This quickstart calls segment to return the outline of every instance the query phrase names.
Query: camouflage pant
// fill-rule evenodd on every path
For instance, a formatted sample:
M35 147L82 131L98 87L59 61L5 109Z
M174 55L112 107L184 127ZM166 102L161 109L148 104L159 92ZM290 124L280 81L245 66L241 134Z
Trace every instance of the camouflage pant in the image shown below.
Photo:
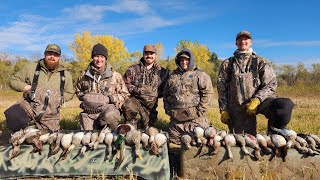
M194 127L200 126L204 128L210 127L208 122L207 117L200 117L198 118L193 120L185 121L179 121L172 119L170 120L169 127L169 136L170 142L174 143L175 144L181 144L181 140L180 139L182 135L187 134L191 135L192 138L192 134Z
M157 106L155 106L150 110L149 110L140 103L136 98L132 97L131 97L123 104L122 108L124 116L126 122L129 123L137 124L138 128L146 128L150 126L154 126L155 123L157 119L157 115L158 113L156 110Z
M289 122L291 118L291 115L294 104L290 99L286 98L268 98L261 103L257 110L257 114L263 114L268 120L268 131L270 131L270 125L278 128L284 128ZM248 116L246 112L246 108L245 104L241 106L234 106L228 111L231 117L231 121L229 127L230 132L241 133L248 133L256 136L256 127L257 125L256 116Z
M102 129L105 125L108 125L112 131L113 130L117 127L121 119L120 112L113 104L108 104L104 110L102 112L94 114L90 114L85 112L81 112L80 114L80 118L81 130L98 130Z
M48 129L52 131L56 131L60 129L59 120L60 120L59 113L55 113L51 114L44 113L40 120L36 122L37 117L32 108L28 102L24 100L20 102L13 105L4 112L4 113L6 117L6 122L8 129L12 130L13 131L17 131L28 126L32 125L36 125L38 129Z

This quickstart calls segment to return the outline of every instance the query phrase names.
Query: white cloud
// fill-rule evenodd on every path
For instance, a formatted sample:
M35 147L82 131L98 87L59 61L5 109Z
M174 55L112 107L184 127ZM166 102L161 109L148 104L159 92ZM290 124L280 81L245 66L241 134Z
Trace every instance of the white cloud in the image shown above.
M254 43L255 46L263 47L267 47L282 46L309 46L313 47L316 46L320 46L320 41L314 40L316 41L280 41L262 40L255 40Z

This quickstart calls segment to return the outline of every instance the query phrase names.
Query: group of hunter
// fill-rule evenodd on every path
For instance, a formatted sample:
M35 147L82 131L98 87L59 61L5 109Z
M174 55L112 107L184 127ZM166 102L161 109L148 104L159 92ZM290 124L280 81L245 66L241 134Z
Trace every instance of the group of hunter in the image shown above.
M60 130L59 119L59 109L63 103L72 99L75 93L81 102L80 106L83 110L80 114L80 122L81 130L99 130L106 126L115 131L124 116L124 123L128 123L143 131L156 123L158 114L157 110L159 98L163 98L165 113L171 117L168 131L171 143L180 144L180 137L185 134L192 133L194 127L200 126L205 128L211 125L206 114L209 107L209 102L213 100L213 85L208 74L196 66L193 53L188 49L182 49L175 57L176 68L172 73L157 63L157 51L155 46L151 44L144 45L143 54L138 64L129 67L123 76L114 70L108 61L108 49L100 43L93 46L91 56L92 60L85 71L78 78L74 88L71 74L60 60L61 56L61 48L55 44L49 44L45 49L44 58L34 63L27 64L10 79L10 88L23 93L24 99L10 107L5 112L7 127L14 132L30 125L35 125L40 129L48 129L52 131ZM221 116L221 121L229 127L230 132L256 134L256 114L263 114L268 120L268 133L271 126L283 129L289 123L294 104L289 98L276 98L277 79L270 61L257 55L251 47L253 41L249 31L241 31L236 36L236 43L237 48L233 56L223 61L220 68L217 83L218 99Z

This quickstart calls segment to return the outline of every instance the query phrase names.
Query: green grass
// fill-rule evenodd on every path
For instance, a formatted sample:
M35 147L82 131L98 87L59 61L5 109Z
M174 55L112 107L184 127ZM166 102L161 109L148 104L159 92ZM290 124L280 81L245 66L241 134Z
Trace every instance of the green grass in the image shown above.
M288 126L299 133L311 133L320 134L320 85L306 86L298 85L294 87L282 86L278 88L277 96L282 97L286 97L291 98L295 105L293 112L291 121ZM75 96L72 100L64 104L61 109L61 119L60 124L63 129L80 129L79 120L79 114L82 110L79 108L80 100L79 102ZM0 91L0 97L1 101L0 108L0 130L5 132L5 122L4 111L13 104L18 101L22 99L22 94L11 90L7 91ZM227 126L220 122L220 116L218 108L217 97L216 91L214 97L208 112L208 119L214 126L218 128L227 130ZM161 129L166 130L168 126L169 118L165 113L162 100L160 99L159 103L158 112L158 121L156 124L157 127ZM257 128L258 132L265 132L267 128L267 122L266 118L262 115L258 115L258 123Z

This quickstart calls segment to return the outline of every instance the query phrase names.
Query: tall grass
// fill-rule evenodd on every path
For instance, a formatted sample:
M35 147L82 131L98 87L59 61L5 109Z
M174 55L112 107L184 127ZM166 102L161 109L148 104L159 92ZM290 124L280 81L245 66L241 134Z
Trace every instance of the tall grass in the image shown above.
M282 86L278 87L277 96L282 97L286 97L291 98L295 105L293 112L291 121L288 126L293 129L299 133L311 133L320 134L320 85L314 85L306 86L301 84L293 87L291 86ZM61 119L60 123L63 129L79 129L79 114L82 110L79 108L80 100L79 102L75 96L71 101L65 103L61 109ZM5 126L5 122L4 111L16 102L22 99L22 94L11 90L6 91L0 91L0 97L1 101L0 106L0 130L2 131L6 130ZM208 111L208 118L210 122L216 127L227 130L227 126L220 122L220 117L217 100L217 94L215 91L212 101L211 106ZM159 102L158 113L158 121L156 124L157 127L161 129L166 130L168 126L169 118L165 113L163 107L163 103L161 98ZM267 122L266 118L262 115L258 115L258 124L257 129L259 132L266 131L267 127Z

